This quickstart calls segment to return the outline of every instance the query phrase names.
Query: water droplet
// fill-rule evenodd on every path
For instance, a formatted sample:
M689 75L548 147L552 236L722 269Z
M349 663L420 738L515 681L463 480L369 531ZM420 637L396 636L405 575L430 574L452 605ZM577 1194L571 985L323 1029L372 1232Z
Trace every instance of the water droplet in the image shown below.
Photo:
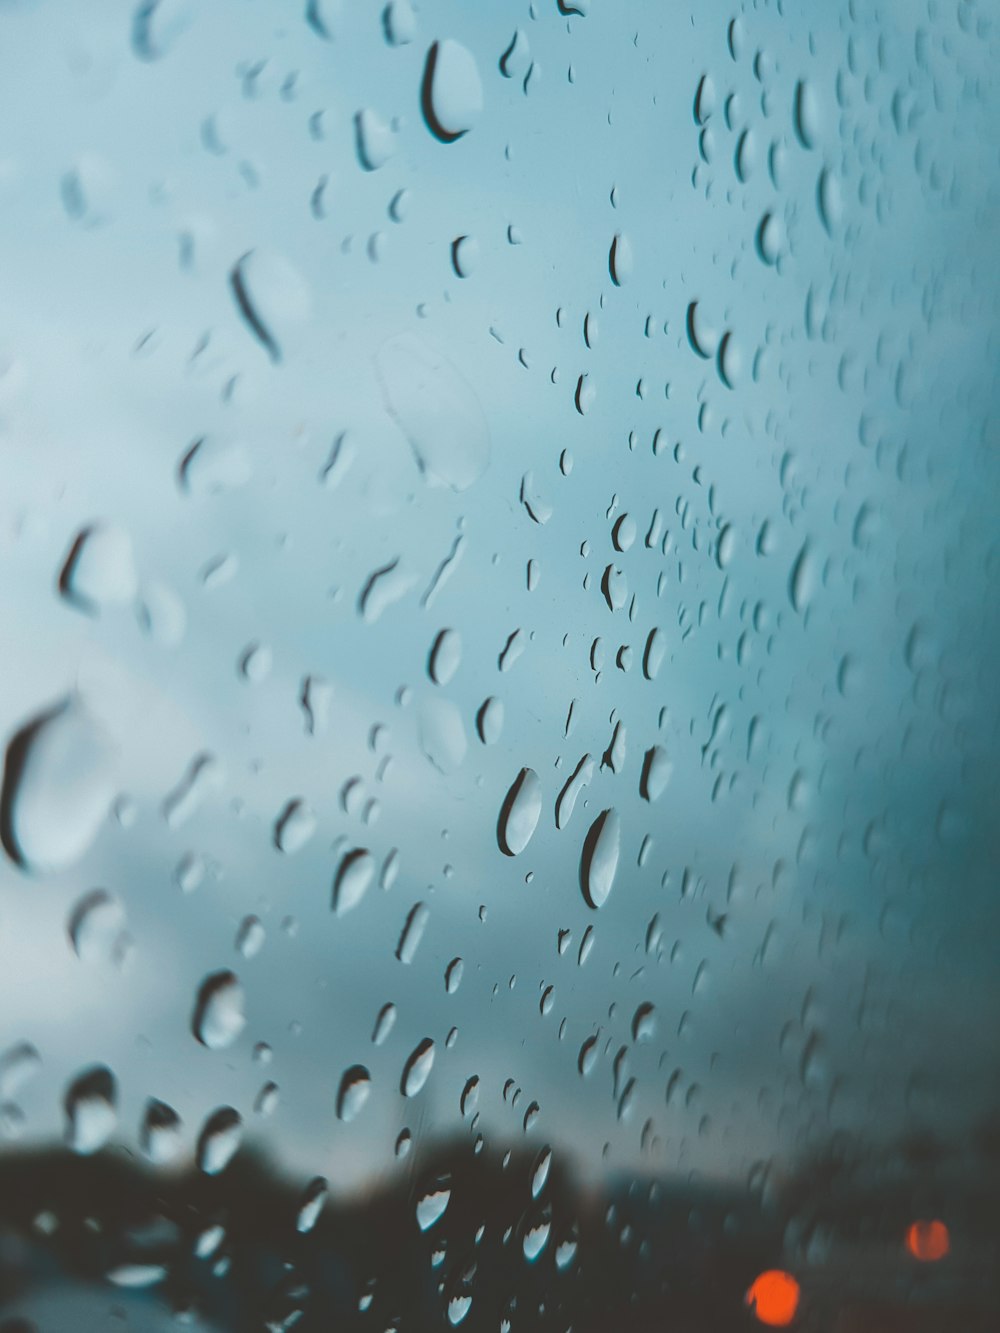
M251 914L243 919L236 934L235 945L238 951L245 958L249 959L254 957L261 951L266 939L266 930L258 917Z
M383 26L387 42L394 47L411 43L416 35L417 25L416 15L409 0L390 0L383 12Z
M355 1065L345 1071L340 1082L337 1099L337 1117L346 1124L352 1121L358 1116L368 1100L371 1090L371 1081L369 1072L364 1066Z
M69 916L68 930L75 953L83 962L104 964L113 963L120 965L131 943L125 928L125 911L121 902L105 890L96 888L78 900Z
M457 276L462 279L469 277L478 265L480 254L479 245L475 237L464 235L455 239L452 244L451 253L452 265Z
M229 1046L238 1038L246 1024L244 991L237 977L232 971L224 970L207 975L199 989L192 1021L192 1032L200 1043L210 1049L221 1049Z
M800 79L795 88L793 103L793 121L796 134L803 147L807 149L814 148L819 136L821 117L818 97L814 87Z
M378 1014L372 1036L372 1042L377 1046L384 1044L394 1027L397 1013L395 1005L390 1002L383 1005Z
M529 470L523 475L520 491L520 500L530 518L535 522L541 525L546 524L552 516L553 510L552 505L541 496L533 472Z
M472 1076L467 1080L460 1098L460 1110L463 1117L468 1117L474 1115L478 1104L480 1085L480 1080L478 1076Z
M59 590L66 599L82 610L94 615L105 609L132 601L138 592L138 578L135 566L131 538L123 529L109 524L98 523L83 529L75 539L59 576Z
M66 1142L74 1152L84 1155L95 1153L107 1143L117 1126L117 1090L113 1073L106 1066L97 1066L80 1075L68 1088L64 1103L67 1120Z
M420 470L430 484L445 485L458 492L466 490L484 474L490 461L490 438L486 419L475 391L461 372L440 354L410 334L402 334L386 340L376 353L376 367L387 409L408 440Z
M645 753L640 782L640 793L643 799L649 802L655 802L666 787L672 774L673 766L662 746L655 745Z
M445 979L446 993L453 994L457 991L461 983L464 970L464 965L463 961L460 957L456 957L449 963L445 973Z
M418 902L412 908L406 919L396 950L396 958L405 965L411 964L415 956L430 916L426 903Z
M530 59L530 48L528 40L524 32L520 28L515 30L513 37L498 62L501 74L506 78L512 78L527 66Z
M811 543L807 540L801 547L792 567L789 580L789 596L793 609L798 612L804 611L811 600L815 590L817 574Z
M713 80L708 74L704 74L698 83L694 103L694 117L697 124L704 125L714 112L716 101L716 93Z
M666 637L659 628L654 628L649 633L644 650L643 663L643 674L647 680L654 680L658 673L666 653Z
M451 1197L450 1181L448 1176L434 1182L420 1197L416 1206L416 1218L418 1226L422 1232L426 1232L444 1215Z
M596 399L596 386L587 373L579 375L574 398L576 409L580 415L586 415Z
M562 829L567 826L574 810L578 797L591 780L593 776L595 765L589 754L584 754L558 796L555 808L555 820L557 829Z
M483 109L483 89L476 62L471 52L457 41L446 39L433 43L428 52L422 88L421 103L426 122L434 135L444 143L454 142L472 128Z
M523 768L512 784L501 808L498 823L498 840L501 851L508 856L516 856L526 848L537 827L542 807L542 789L537 774L531 768Z
M417 1095L425 1084L431 1072L434 1063L435 1047L433 1040L425 1037L413 1051L405 1065L401 1082L401 1093L408 1098Z
M574 1237L560 1243L557 1247L555 1253L555 1260L556 1268L561 1272L568 1270L572 1265L577 1254L578 1242Z
M502 734L504 718L504 709L502 701L495 697L491 696L484 701L477 713L476 718L477 733L482 743L487 746L495 744Z
M199 1136L196 1152L196 1158L199 1169L206 1175L215 1175L221 1173L231 1161L241 1145L243 1132L242 1119L235 1109L229 1106L220 1108L208 1117Z
M279 850L288 855L294 854L307 844L317 829L317 816L302 798L295 798L287 803L275 824L274 835L274 843Z
M522 1238L522 1248L524 1256L528 1263L532 1263L537 1260L547 1246L551 1231L551 1219L546 1213L539 1218L528 1223L525 1227Z
M341 858L335 878L333 889L333 909L336 915L341 916L358 905L371 885L375 872L375 862L370 852L363 848L352 848Z
M132 1263L119 1265L106 1273L106 1280L114 1286L125 1289L140 1290L154 1286L166 1278L168 1270L164 1265Z
M7 748L0 811L0 831L6 852L21 866L40 871L59 870L77 861L91 845L115 798L115 750L78 695L73 695L32 719L13 738Z
M310 1181L303 1192L296 1220L296 1231L301 1234L305 1234L313 1230L318 1220L328 1193L328 1182L323 1176L317 1176Z
M598 1055L597 1036L591 1036L582 1043L578 1057L578 1069L581 1076L585 1077L589 1075L597 1061Z
M300 695L300 702L306 721L306 731L311 736L320 735L326 731L333 694L332 686L321 677L310 675L303 679Z
M241 655L238 666L240 673L246 681L252 684L261 684L270 674L273 663L273 655L268 645L254 642L248 645Z
M255 1113L265 1118L273 1115L279 1103L280 1097L280 1088L274 1081L268 1081L261 1088L254 1102L254 1109Z
M839 180L830 168L824 167L819 174L817 186L817 205L822 224L828 235L832 236L839 226L843 216L843 198Z
M617 233L613 239L609 255L609 270L613 281L618 287L623 286L631 275L633 268L633 259L630 241L624 233Z
M454 676L461 662L462 648L461 637L457 630L443 628L436 637L431 650L428 671L434 683L440 686L446 686Z
M152 582L144 588L136 609L137 618L141 631L154 642L163 647L170 648L177 647L185 637L187 625L187 614L183 601L171 588L161 582Z
M178 471L179 480L183 490L193 496L202 498L220 494L246 486L252 475L252 467L245 447L240 442L210 437L204 437L195 441L182 458Z
M359 159L363 168L370 172L378 170L388 161L395 151L395 136L393 131L372 108L365 108L358 112L355 118L356 146Z
M222 783L222 769L215 757L205 752L196 756L178 785L166 798L163 805L163 814L167 824L172 829L178 828L192 818L208 795Z
M0 1101L12 1098L38 1074L42 1064L41 1057L37 1049L31 1042L22 1041L6 1049L0 1057Z
M596 909L603 905L611 891L618 865L620 846L620 823L618 815L612 807L602 812L592 824L585 841L581 861L580 875L581 885L585 899L590 906Z
M175 1159L182 1148L182 1126L180 1118L171 1106L151 1098L146 1105L140 1130L140 1146L145 1155L156 1165L166 1164Z
M540 1150L533 1167L531 1181L531 1194L533 1199L537 1199L542 1192L548 1180L553 1157L551 1148L547 1146Z
M250 249L237 261L230 273L230 285L238 310L249 330L264 349L273 363L281 363L284 347L295 331L308 317L311 303L309 290L304 280L290 262L280 255Z
M651 1002L643 1002L637 1008L633 1016L632 1027L633 1040L637 1042L651 1041L656 1031L656 1023L655 1008Z

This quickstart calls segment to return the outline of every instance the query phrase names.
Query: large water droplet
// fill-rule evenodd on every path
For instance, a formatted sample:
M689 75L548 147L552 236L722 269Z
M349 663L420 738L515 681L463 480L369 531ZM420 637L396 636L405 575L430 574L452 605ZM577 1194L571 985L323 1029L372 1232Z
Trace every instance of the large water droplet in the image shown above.
M510 856L516 856L526 848L537 827L542 807L542 788L537 774L531 768L523 768L513 782L502 805L498 822L498 840L501 851Z
M655 802L663 792L671 777L673 766L662 746L655 745L646 752L640 780L640 794L647 802Z
M285 257L251 249L239 259L230 273L230 285L238 309L246 325L274 363L280 363L289 336L308 318L311 303L309 290L303 278Z
M68 1146L76 1153L88 1155L97 1151L108 1142L117 1125L117 1091L114 1076L108 1067L98 1066L87 1071L76 1079L67 1090L64 1104L67 1118L66 1139Z
M461 637L457 631L452 629L442 629L435 639L431 650L428 669L432 680L439 686L446 686L454 676L461 662L462 648Z
M601 813L592 824L585 841L581 860L580 877L584 897L590 906L596 909L603 905L611 891L618 865L620 846L620 822L617 813L612 807Z
M425 1189L417 1203L415 1212L418 1226L423 1233L428 1230L445 1214L451 1197L450 1179L444 1177Z
M7 748L0 811L0 831L6 852L23 867L41 871L60 869L77 861L91 845L115 797L115 750L78 695L73 695L49 710L35 717L15 735Z
M622 286L631 275L633 267L633 259L631 245L627 235L618 232L613 239L609 256L609 269L612 279L617 286Z
M196 1038L205 1046L211 1049L221 1049L229 1046L238 1038L246 1024L244 991L237 977L232 971L224 970L207 976L199 989L192 1021L192 1030Z
M404 1096L411 1097L419 1093L425 1084L432 1070L435 1054L435 1044L430 1037L423 1039L410 1055L404 1068L401 1083L401 1091Z
M347 1069L342 1076L337 1097L337 1117L346 1123L353 1121L358 1116L368 1100L371 1090L371 1080L369 1072L364 1066L356 1065Z
M810 542L807 540L802 546L793 564L789 579L789 596L793 609L799 612L804 611L810 602L815 590L817 575L815 565L815 560Z
M226 1106L218 1109L206 1120L197 1143L196 1157L199 1170L208 1175L220 1174L236 1154L242 1141L243 1128L241 1116L234 1108Z
M171 1106L152 1098L147 1104L140 1129L140 1146L147 1157L156 1165L165 1164L175 1159L182 1147L182 1126L180 1118Z
M131 538L122 528L102 523L87 527L76 537L59 576L59 588L64 597L82 610L95 614L104 609L132 601L138 592L138 578L135 566Z
M572 815L578 797L591 780L595 769L595 765L589 754L584 754L558 796L555 808L555 822L558 829L566 827Z
M427 125L441 142L452 143L472 128L483 108L483 89L475 59L468 49L453 39L445 39L432 45L427 56L422 88L421 103Z
M96 889L84 895L75 905L69 919L68 930L74 950L81 960L92 963L121 963L128 950L130 941L125 929L125 911L121 902L105 890Z
M402 964L409 965L413 961L429 919L429 910L424 902L418 902L412 907L404 925L396 951L396 957Z
M336 915L341 916L358 905L366 893L374 877L375 871L375 862L370 852L363 848L353 848L344 854L339 864L333 887L333 909Z
M383 12L383 26L386 38L390 45L397 46L408 44L415 38L417 26L416 16L410 0L390 0Z
M314 834L317 826L316 815L304 800L297 798L288 802L275 824L274 841L277 848L286 854L293 854L305 846Z
M504 718L504 709L502 701L495 697L491 696L484 701L476 715L476 729L482 743L487 746L495 744L502 734Z

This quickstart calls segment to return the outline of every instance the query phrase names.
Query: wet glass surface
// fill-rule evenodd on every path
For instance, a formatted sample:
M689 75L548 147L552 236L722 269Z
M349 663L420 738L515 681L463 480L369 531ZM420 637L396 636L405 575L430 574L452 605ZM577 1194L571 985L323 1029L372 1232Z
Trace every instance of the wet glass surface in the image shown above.
M1000 1319L1000 838L997 831L1000 491L998 451L1000 11L995 3L665 5L661 0L211 0L1 0L0 514L4 765L0 831L0 1330L544 1330L995 1330Z

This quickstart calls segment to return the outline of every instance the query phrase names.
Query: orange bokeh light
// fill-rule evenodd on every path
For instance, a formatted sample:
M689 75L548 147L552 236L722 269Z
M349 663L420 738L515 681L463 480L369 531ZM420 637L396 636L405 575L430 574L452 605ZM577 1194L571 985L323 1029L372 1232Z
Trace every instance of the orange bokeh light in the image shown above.
M906 1237L907 1248L913 1257L922 1262L935 1262L945 1257L950 1249L950 1238L947 1226L939 1220L920 1220L913 1223L908 1229Z
M768 1270L758 1276L747 1291L745 1301L753 1310L758 1320L769 1327L784 1327L790 1325L797 1313L800 1295L800 1284L788 1273L781 1270Z

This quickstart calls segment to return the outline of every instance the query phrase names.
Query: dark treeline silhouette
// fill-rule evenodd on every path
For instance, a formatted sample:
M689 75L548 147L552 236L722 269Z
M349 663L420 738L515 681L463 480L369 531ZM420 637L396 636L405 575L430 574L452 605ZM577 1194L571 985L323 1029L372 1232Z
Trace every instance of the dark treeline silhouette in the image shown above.
M119 1295L110 1277L127 1265L162 1266L164 1276L136 1299L194 1313L220 1330L364 1331L446 1329L472 1299L458 1327L469 1333L529 1331L719 1333L760 1327L742 1299L756 1273L783 1264L788 1222L797 1218L800 1236L830 1228L850 1244L892 1245L914 1216L951 1212L958 1216L957 1233L980 1239L976 1284L914 1287L910 1323L896 1325L887 1303L879 1325L851 1321L850 1277L840 1274L840 1290L819 1284L813 1300L805 1276L798 1328L836 1332L874 1328L997 1333L1000 1294L989 1275L1000 1272L996 1171L983 1170L970 1188L944 1185L947 1155L895 1149L896 1179L877 1186L851 1146L837 1143L810 1158L774 1191L726 1188L683 1177L606 1180L599 1190L581 1186L556 1154L538 1199L531 1197L536 1154L475 1151L465 1139L429 1146L394 1176L358 1196L338 1198L334 1188L311 1231L296 1229L309 1181L291 1181L263 1156L244 1148L219 1175L151 1167L120 1147L81 1157L61 1148L16 1151L0 1156L0 1333L26 1327L17 1317L37 1290L54 1283L100 1284L112 1305ZM446 1211L425 1233L417 1226L416 1203L439 1182L451 1191ZM199 1257L197 1240L214 1226L223 1230L216 1247ZM547 1224L551 1231L536 1259L526 1257L532 1241Z

